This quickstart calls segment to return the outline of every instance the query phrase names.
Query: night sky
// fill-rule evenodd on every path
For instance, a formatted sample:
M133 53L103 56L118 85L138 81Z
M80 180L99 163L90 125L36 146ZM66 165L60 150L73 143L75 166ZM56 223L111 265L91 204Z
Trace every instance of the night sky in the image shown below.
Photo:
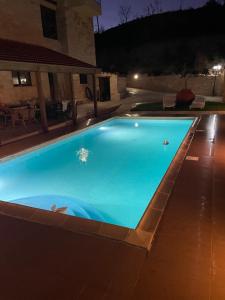
M137 15L144 15L145 13L145 8L148 4L151 1L147 0L102 0L102 15L99 19L100 21L100 25L102 25L105 29L118 25L119 21L118 11L121 4L131 5L132 7L132 11L131 16L132 14L133 18ZM207 2L207 0L161 0L161 4L163 11L174 10L176 10L180 8L180 4L182 1L182 7L185 8L196 7L201 6Z

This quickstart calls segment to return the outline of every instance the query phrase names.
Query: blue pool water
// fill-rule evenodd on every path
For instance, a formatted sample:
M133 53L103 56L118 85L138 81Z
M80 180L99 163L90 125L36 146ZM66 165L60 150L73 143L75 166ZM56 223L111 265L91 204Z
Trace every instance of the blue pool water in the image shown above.
M176 153L193 122L193 119L136 119L116 118L98 125L49 145L9 160L0 162L0 199L25 205L48 210L63 208L65 213L81 217L114 224L131 228L135 228L139 222ZM163 140L169 140L169 145L163 145Z

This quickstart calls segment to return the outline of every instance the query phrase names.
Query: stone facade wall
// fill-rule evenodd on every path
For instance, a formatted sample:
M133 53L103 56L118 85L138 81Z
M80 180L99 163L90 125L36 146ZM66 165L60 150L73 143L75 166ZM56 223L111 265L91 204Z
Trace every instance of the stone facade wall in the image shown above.
M121 97L126 96L127 92L127 78L122 76L118 76L118 90L121 96Z
M120 95L118 91L118 78L116 74L111 74L110 78L110 82L111 96L111 100L114 101L119 101L120 99Z
M61 28L60 30L61 34L61 38L63 49L65 53L80 60L88 63L92 65L96 65L95 43L94 36L93 20L92 16L83 15L74 8L72 9L64 8L58 13L61 14L61 20L64 19L64 22L61 21Z
M28 43L37 44L67 54L90 64L95 65L96 63L95 46L93 24L93 16L99 13L94 6L89 4L96 2L88 1L84 2L79 0L73 0L73 2L65 0L59 1L57 6L45 0L0 0L0 4L2 8L0 11L0 38L8 39ZM37 97L36 78L32 72L32 86L26 87L13 87L11 72L0 72L0 103L10 104ZM61 25L58 28L58 40L49 39L43 36L40 5L43 5L52 9L56 10L57 23ZM56 82L56 87L55 96L57 100L71 99L71 80L68 75L64 74L55 74ZM81 85L80 82L79 74L73 74L73 81L75 96L77 100L88 100L85 93L86 86L92 89L92 81L91 76L88 76L88 85ZM121 99L118 91L118 86L122 90L122 85L115 74L101 74L101 76L110 76L111 98L113 101ZM48 73L42 73L42 81L45 97L50 99L50 91ZM96 80L97 90L99 89L98 79Z
M12 77L12 73L8 71L0 71L0 104L4 104L9 105L18 103L18 105L20 101L28 100L33 98L37 98L37 89L35 73L31 73L32 86L14 86L13 84ZM45 97L48 98L50 97L50 91L48 81L48 74L46 73L42 73L41 76L43 87Z
M76 6L72 7L68 5L67 6L65 1L59 2L63 4L57 6L44 0L21 0L17 1L13 0L0 0L0 38L8 39L22 42L31 43L44 46L51 49L67 54L91 64L95 65L96 61L95 56L95 46L93 26L93 20L94 12L88 15L83 13ZM50 39L43 36L41 16L40 5L46 6L56 11L58 26L58 40Z
M208 96L212 96L213 87L215 79L215 77L213 76L197 75L199 76L191 76L184 78L178 75L160 76L149 76L144 74L140 75L138 79L134 79L133 75L128 76L127 83L128 87L144 89L161 92L176 93L181 89L186 87L192 89L195 94L203 95ZM223 96L224 92L224 77L225 76L221 75L217 77L216 76L215 95L218 96Z
M72 95L71 82L70 74L68 74L58 73L56 77L57 82L56 83L56 98L59 102L63 100L70 100L72 99Z
M111 97L111 101L119 101L120 99L120 94L118 90L118 76L116 74L108 73L100 73L102 74L97 77L109 77L110 79L110 87ZM97 82L97 90L99 85Z
M90 64L96 65L95 46L93 24L93 17L96 11L90 7L87 0L88 11L84 4L80 5L79 0L73 0L73 6L67 4L67 0L59 1L57 6L45 0L0 0L0 5L2 9L0 11L0 38L35 44L43 46L67 54ZM32 86L28 87L13 87L11 72L0 72L0 103L4 103L11 104L21 100L37 97L36 81L35 74L32 74ZM43 36L40 5L43 5L52 9L56 10L56 14L58 25L58 40L49 39ZM56 99L71 99L71 83L69 75L64 74L57 74L56 91ZM74 76L75 92L77 99L86 100L85 91L86 86L80 85L79 76L78 74ZM42 80L45 97L50 99L50 89L49 85L48 74L46 73L42 75Z
M88 76L88 84L80 84L80 79L78 74L74 74L73 77L73 87L76 99L79 101L85 101L90 100L86 97L86 93L85 91L86 87L89 87L92 91L93 84L92 80L92 76ZM99 78L102 77L109 77L110 79L110 85L111 97L111 101L119 101L120 99L120 94L118 91L118 78L116 74L106 73L101 73L96 76L96 90L97 96L99 93Z
M52 39L48 39L43 36L42 27L40 7L41 4L50 8L55 9L55 6L46 1L38 0L22 0L18 1L12 0L0 0L0 38L8 39L23 42L36 44L44 46L58 51L62 51L62 47L60 42Z
M74 74L73 77L74 92L76 100L80 101L84 101L88 100L86 96L85 91L86 87L91 86L90 82L88 86L88 84L82 84L81 86L80 82L80 78L79 74Z

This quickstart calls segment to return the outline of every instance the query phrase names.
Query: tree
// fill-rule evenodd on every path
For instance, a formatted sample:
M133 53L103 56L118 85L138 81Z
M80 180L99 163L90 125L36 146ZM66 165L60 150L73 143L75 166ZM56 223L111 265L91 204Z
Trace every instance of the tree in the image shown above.
M104 32L105 30L104 26L99 22L99 18L97 16L94 23L95 31L95 33L99 33L99 34Z
M102 24L99 28L99 32L97 33L103 33L105 30L105 28Z
M120 5L119 9L119 13L120 23L123 24L128 22L131 16L132 9L131 6L127 5Z
M183 10L183 0L180 0L180 5L179 9L182 10Z
M147 6L145 10L148 17L149 16L155 14L161 13L162 12L161 1L159 0L151 0Z
M216 7L214 8L221 6L224 2L225 1L210 0L208 0L205 5L207 7L212 8Z
M195 60L194 71L199 74L206 74L208 73L209 65L208 59L206 54L201 51L197 50L196 51Z

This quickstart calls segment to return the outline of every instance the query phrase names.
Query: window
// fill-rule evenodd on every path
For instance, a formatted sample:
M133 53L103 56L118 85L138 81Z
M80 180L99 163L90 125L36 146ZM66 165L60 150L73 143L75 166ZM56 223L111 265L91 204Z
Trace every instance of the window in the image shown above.
M32 85L31 76L30 72L23 72L13 71L12 74L13 85L16 86L30 86Z
M88 79L86 74L80 74L80 84L88 84Z
M44 6L40 6L41 10L41 14L43 33L44 37L48 38L55 39L57 40L58 36L57 31L56 12L55 10L48 8Z

